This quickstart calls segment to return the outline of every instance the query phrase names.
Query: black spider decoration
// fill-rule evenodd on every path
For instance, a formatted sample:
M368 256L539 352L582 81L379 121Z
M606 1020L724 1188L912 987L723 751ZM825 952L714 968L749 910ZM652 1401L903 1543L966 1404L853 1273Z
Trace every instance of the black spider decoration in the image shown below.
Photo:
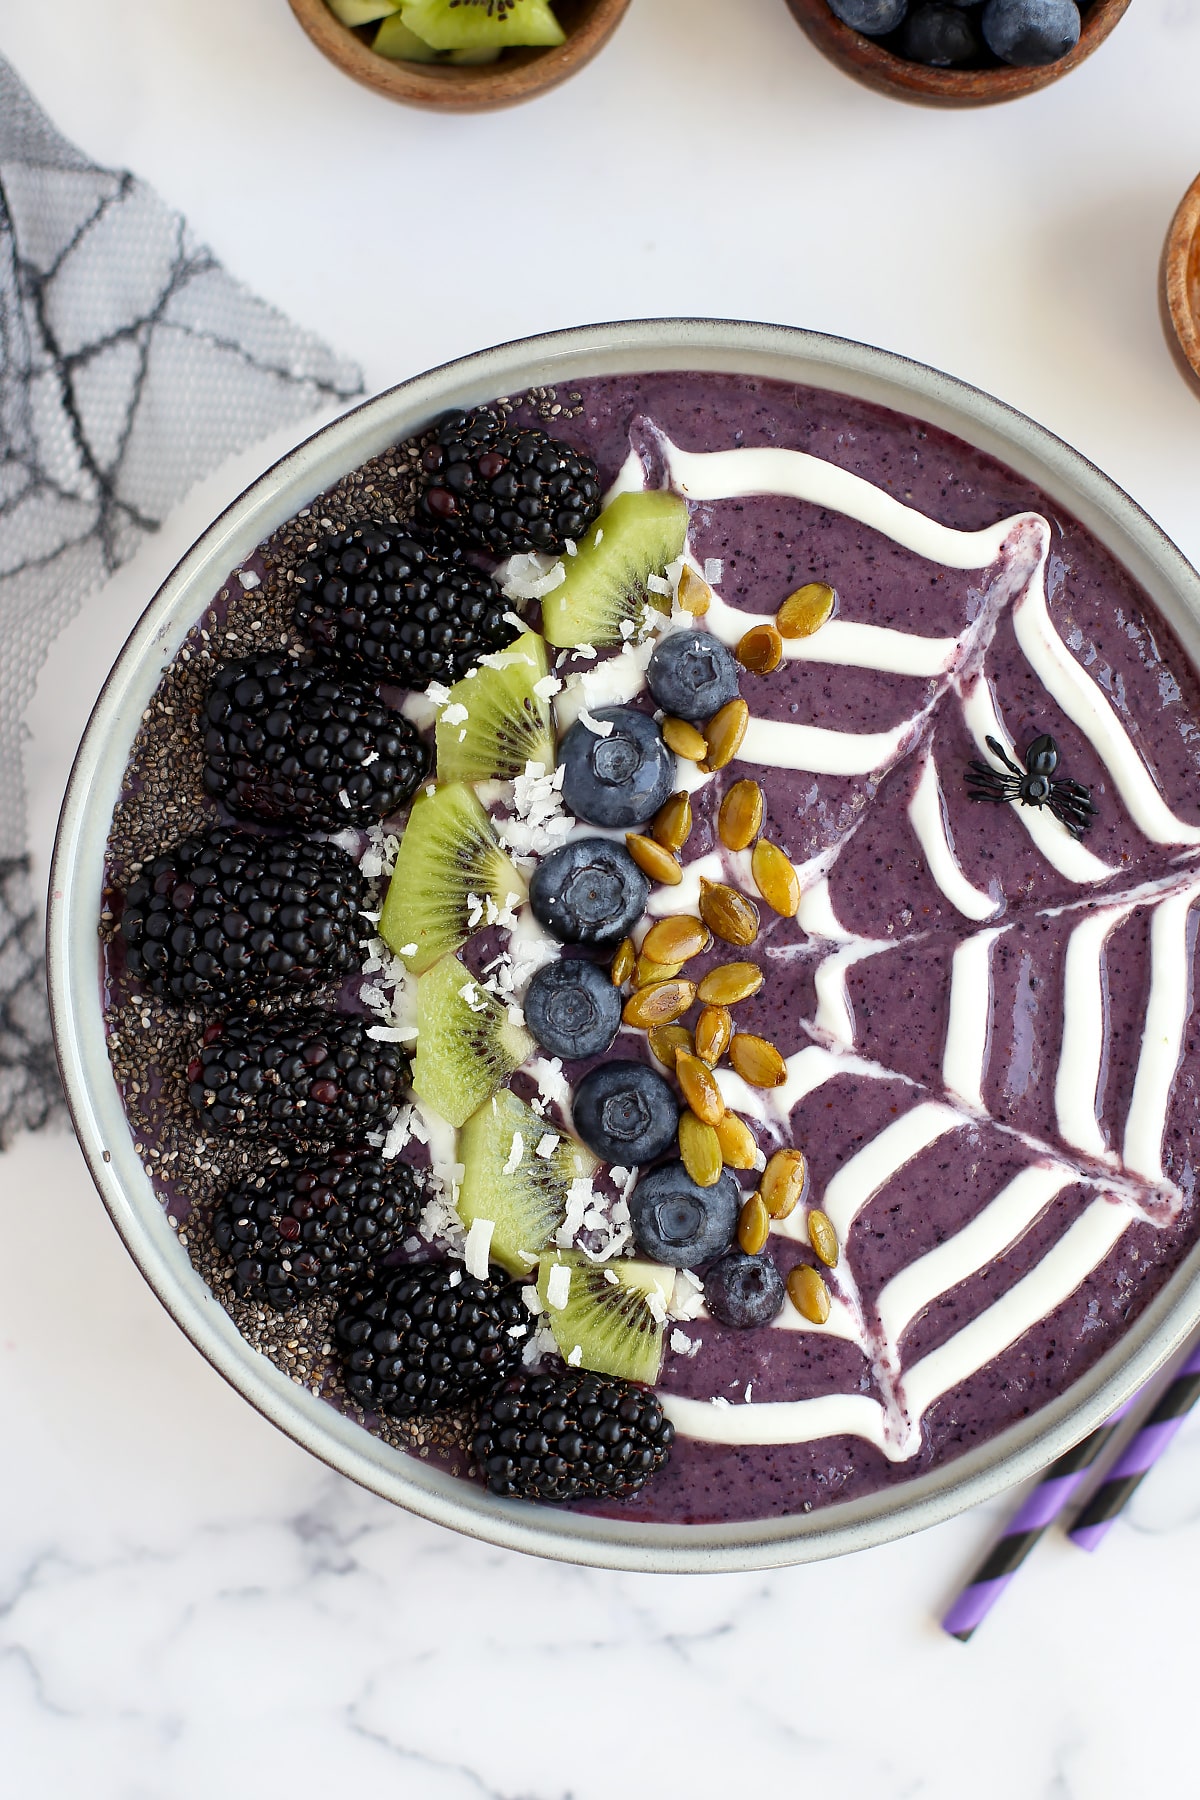
M1003 773L978 760L972 760L965 775L972 799L1001 803L1018 801L1024 805L1047 808L1078 840L1089 829L1098 811L1086 786L1073 780L1053 777L1060 752L1049 734L1037 737L1025 752L1023 769L1009 757L1000 743L990 735L985 740L988 748L1004 765L1008 773Z

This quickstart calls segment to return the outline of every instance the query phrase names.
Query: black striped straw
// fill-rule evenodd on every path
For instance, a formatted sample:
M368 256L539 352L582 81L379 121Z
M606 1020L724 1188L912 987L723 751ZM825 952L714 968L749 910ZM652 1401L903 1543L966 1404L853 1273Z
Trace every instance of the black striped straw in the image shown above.
M1059 1517L1087 1472L1109 1444L1119 1423L1134 1403L1131 1398L1103 1424L1057 1460L1048 1469L942 1620L943 1630L963 1642L968 1641L1046 1529Z
M1081 1548L1094 1551L1153 1464L1164 1453L1192 1407L1200 1400L1200 1345L1196 1346L1165 1390L1159 1400L1079 1514L1067 1535Z

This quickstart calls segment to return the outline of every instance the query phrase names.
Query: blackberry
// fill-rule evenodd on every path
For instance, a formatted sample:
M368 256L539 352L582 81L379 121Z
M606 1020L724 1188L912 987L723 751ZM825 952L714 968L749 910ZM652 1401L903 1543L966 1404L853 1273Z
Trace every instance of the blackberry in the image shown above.
M581 1371L570 1370L508 1380L493 1393L480 1412L472 1447L489 1490L504 1497L560 1502L592 1498L622 1499L636 1493L667 1462L675 1433L654 1391L634 1383Z
M403 1420L475 1402L518 1365L531 1322L517 1283L499 1278L480 1279L445 1261L403 1266L381 1282L352 1294L339 1312L334 1329L341 1355L346 1391L365 1409Z
M204 708L205 788L234 814L270 823L330 830L370 824L404 806L429 769L429 749L403 715L385 705L370 685L329 666L296 662L278 653L231 663L217 673Z
M421 458L426 484L421 503L426 514L470 546L503 558L517 551L563 552L567 540L581 539L599 512L601 499L598 470L591 458L536 428L519 428L508 424L488 408L451 412L441 419Z
M424 1200L415 1173L407 1163L387 1161L358 1147L298 1157L237 1184L218 1207L213 1220L213 1238L232 1263L238 1295L267 1303L282 1311L324 1295L340 1294L376 1267L418 1222Z
M130 971L152 991L184 1002L297 989L344 976L358 967L366 884L350 855L333 843L295 837L267 838L220 827L185 837L145 866L128 890L120 922Z
M273 1018L237 1014L208 1029L202 1047L187 1069L189 1100L208 1125L245 1135L284 1140L300 1137L335 1143L383 1125L401 1101L410 1076L410 1060L397 1044L371 1038L366 1018L312 1009L293 1010Z
M416 536L386 527L366 525L326 538L296 573L302 591L294 612L300 633L317 647L365 665L375 678L412 689L425 687L430 681L456 682L486 654L510 644L516 632L506 614L511 607L491 578L466 562L456 545L432 535Z

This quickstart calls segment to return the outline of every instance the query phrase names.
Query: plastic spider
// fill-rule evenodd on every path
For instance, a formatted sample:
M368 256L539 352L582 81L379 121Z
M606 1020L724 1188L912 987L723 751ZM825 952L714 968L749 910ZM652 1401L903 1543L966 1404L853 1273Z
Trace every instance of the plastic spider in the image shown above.
M1030 806L1045 807L1078 839L1089 829L1098 811L1086 786L1070 779L1054 779L1060 753L1051 735L1036 737L1025 752L1023 769L1013 761L994 737L986 736L987 747L1003 764L1008 773L1003 773L978 760L971 760L966 778L972 799L1001 803L1016 802Z

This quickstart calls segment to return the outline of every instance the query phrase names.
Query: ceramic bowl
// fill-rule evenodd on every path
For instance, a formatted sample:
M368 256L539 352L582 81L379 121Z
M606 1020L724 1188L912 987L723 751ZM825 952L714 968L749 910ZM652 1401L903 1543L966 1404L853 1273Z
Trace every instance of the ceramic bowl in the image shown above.
M556 0L555 14L566 34L566 42L554 48L509 50L494 64L455 67L396 61L373 52L366 37L339 22L323 0L288 0L294 14L315 46L347 75L394 100L431 109L462 112L497 109L529 100L567 80L603 47L620 22L631 0Z
M1034 1473L1097 1425L1193 1333L1200 1319L1200 1244L1111 1352L1063 1396L980 1447L901 1486L805 1515L759 1522L683 1527L598 1519L495 1497L381 1442L290 1379L248 1345L192 1267L168 1222L134 1146L106 1052L98 929L106 839L136 730L168 661L229 575L264 538L362 461L424 428L441 410L588 376L669 369L730 372L812 385L891 407L959 435L1029 478L1080 520L1142 584L1200 667L1200 577L1144 512L1078 453L1004 404L935 370L859 344L779 326L683 319L587 326L485 350L407 381L330 423L259 478L202 535L151 602L104 685L75 762L59 824L49 905L48 950L52 1013L63 1078L77 1133L99 1192L134 1259L171 1315L213 1365L258 1409L299 1443L365 1487L427 1518L499 1545L588 1564L644 1571L734 1570L788 1564L868 1547L939 1521Z
M1001 67L971 70L933 68L903 60L878 42L847 27L830 12L826 0L786 0L799 25L822 52L847 73L868 86L894 97L928 105L960 107L992 104L1018 98L1041 89L1069 74L1105 40L1128 8L1131 0L1093 0L1084 15L1081 38L1073 51L1052 64L1029 68Z

